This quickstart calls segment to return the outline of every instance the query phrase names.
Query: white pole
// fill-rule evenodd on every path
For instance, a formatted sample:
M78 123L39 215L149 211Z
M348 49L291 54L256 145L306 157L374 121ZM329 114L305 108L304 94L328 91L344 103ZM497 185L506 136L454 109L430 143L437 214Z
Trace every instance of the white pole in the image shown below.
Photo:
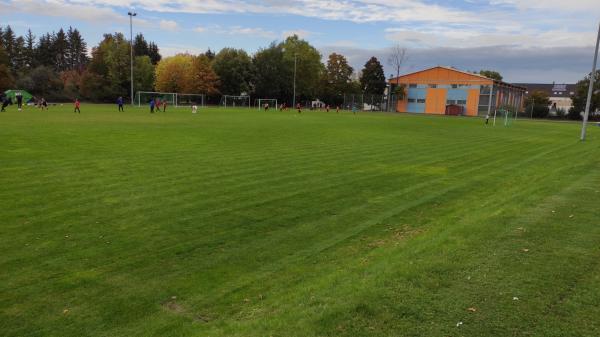
M133 74L133 46L132 25L132 18L138 14L134 12L128 12L128 14L130 18L130 69L131 75L130 80L131 94L130 92L131 98L131 105L134 106L134 101Z
M492 100L493 94L494 84L492 81L492 85L490 87L489 97L488 108L488 115L491 114L491 110ZM495 115L494 117L494 126L495 124Z
M294 67L293 86L293 107L291 108L295 108L296 104L296 80L297 62L297 55L295 52L294 57Z
M497 125L496 124L496 120L497 110L494 111L494 115L493 126Z
M583 118L583 122L581 134L581 140L584 141L586 137L586 130L589 112L591 105L591 97L592 99L594 81L596 76L596 70L600 41L600 24L599 27L598 34L596 43L595 52L592 71L590 76L590 80L587 99L586 106Z

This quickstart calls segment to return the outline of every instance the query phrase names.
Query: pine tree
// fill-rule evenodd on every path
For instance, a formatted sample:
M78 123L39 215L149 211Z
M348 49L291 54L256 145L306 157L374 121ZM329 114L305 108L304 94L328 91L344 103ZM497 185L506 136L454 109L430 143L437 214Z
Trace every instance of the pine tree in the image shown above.
M36 66L35 57L35 37L32 33L30 29L29 29L26 36L25 37L25 53L24 57L27 69L31 69L35 67Z
M159 52L159 48L158 47L154 42L150 42L149 45L149 51L148 55L150 58L152 62L152 64L156 65L161 59L162 57Z
M68 69L68 56L69 46L66 35L62 27L55 36L52 44L54 53L54 69L57 71L62 71Z
M48 33L40 37L35 51L35 59L34 63L38 66L42 65L43 66L54 66L54 58L53 37Z
M361 89L365 94L382 95L385 89L386 85L386 80L384 72L383 67L376 57L371 57L364 66L360 79Z
M15 67L15 42L16 38L14 32L10 26L7 26L4 31L2 35L2 44L10 62L9 66L14 73Z
M72 70L82 71L88 61L87 52L87 44L86 44L78 30L70 27L67 33L68 47L68 61L69 69Z
M142 33L135 35L133 46L134 54L134 56L150 56L150 52L148 43L145 39Z

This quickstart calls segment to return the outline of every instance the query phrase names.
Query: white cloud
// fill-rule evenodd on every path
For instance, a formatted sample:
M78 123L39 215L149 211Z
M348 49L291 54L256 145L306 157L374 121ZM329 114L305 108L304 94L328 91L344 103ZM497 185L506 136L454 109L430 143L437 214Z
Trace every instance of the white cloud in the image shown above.
M276 38L277 34L271 31L265 30L263 28L255 27L232 26L227 28L224 32L231 35L246 35L255 37L270 38Z
M194 27L194 31L199 33L203 33L207 31L207 28L206 27L198 26L195 29Z
M159 25L159 27L163 30L173 31L177 31L179 28L179 27L176 21L170 20L160 20Z
M594 33L590 32L572 32L565 30L549 30L545 31L531 30L525 30L518 32L483 32L475 30L465 29L443 30L445 29L429 29L413 30L401 28L389 28L385 30L387 39L411 47L429 48L440 47L463 48L505 46L510 46L520 48L524 48L534 46L546 48L553 47L588 46L595 42Z
M299 29L295 30L287 30L282 33L281 36L284 39L291 36L296 35L300 38L303 39L305 39L314 34L313 32L308 31L306 30Z

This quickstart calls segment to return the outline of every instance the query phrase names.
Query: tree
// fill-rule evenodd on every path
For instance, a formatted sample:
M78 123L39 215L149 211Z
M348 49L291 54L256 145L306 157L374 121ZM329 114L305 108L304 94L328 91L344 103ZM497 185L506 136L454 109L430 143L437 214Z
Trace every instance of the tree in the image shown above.
M301 100L311 99L317 97L321 77L324 70L324 66L321 62L321 54L305 40L300 39L297 35L292 35L280 44L283 54L283 59L284 67L281 74L285 73L287 78L293 79L294 65L296 59L296 96ZM291 80L287 86L289 94L285 96L292 97L293 84Z
M34 63L38 66L54 66L54 57L55 53L53 45L53 37L48 33L40 37L35 52L35 61Z
M177 92L181 93L185 92L187 88L191 87L189 81L194 77L190 75L192 67L193 56L189 54L178 54L171 57L167 57L161 60L157 65L155 71L155 87L157 91L170 92Z
M393 67L396 71L397 81L396 86L400 86L400 70L403 65L407 60L406 49L402 47L398 44L392 47L389 55L388 60L389 65Z
M254 76L254 72L252 62L250 57L243 49L223 48L215 57L212 64L214 71L220 80L220 92L224 94L235 95L239 95L243 93L251 93L253 88Z
M87 45L83 38L78 30L70 27L67 33L68 48L67 57L68 68L74 70L82 71L88 61L87 50Z
M24 57L27 69L32 69L36 66L35 53L35 37L32 33L30 29L29 29L25 38L25 51Z
M54 55L54 69L58 72L66 70L69 68L69 64L68 60L69 54L69 44L65 33L62 27L55 36L52 42Z
M530 113L532 117L539 118L544 118L548 116L549 112L549 107L551 103L549 99L548 94L542 91L534 91L527 96L525 100L526 108L526 112Z
M2 34L2 41L1 43L8 57L9 62L8 66L14 73L15 69L15 43L16 37L13 31L9 24L4 30Z
M113 101L116 96L124 96L124 93L129 93L130 79L130 57L129 44L121 32L113 34L105 34L103 39L98 46L92 49L92 58L89 63L88 71L98 76L85 75L85 78L93 78L98 82L93 84L83 86L88 95L96 100L107 101ZM91 93L92 88L101 92Z
M19 78L17 85L22 88L30 92L34 95L54 99L63 97L63 88L61 80L52 67L46 66L38 66L30 71L27 75Z
M361 90L366 94L379 95L383 95L386 85L386 80L383 67L376 57L371 57L365 64L361 74L360 79Z
M209 47L207 51L206 51L204 55L211 61L213 61L216 55L215 54Z
M271 98L282 100L289 98L285 93L289 93L289 86L292 81L291 72L287 69L283 59L283 51L281 46L273 43L269 47L259 50L254 56L252 61L255 72L255 93L256 97Z
M219 78L211 66L211 61L206 55L199 55L193 58L192 63L191 80L189 81L190 85L186 92L195 93L202 93L208 95L218 94Z
M156 65L162 58L162 56L160 55L158 46L153 42L150 42L149 45L149 50L148 55L150 58L152 62L152 64Z
M186 93L201 93L210 95L217 92L218 80L217 76L210 66L210 62L205 55L193 56L189 54L178 54L174 56L165 58L160 61L156 67L155 74L155 88L159 91Z
M353 73L353 68L348 63L346 59L342 54L332 53L328 58L327 64L324 73L324 85L323 90L325 101L335 104L339 104L343 102L343 98L344 93L350 92L352 88L352 81L351 77Z
M14 79L10 71L9 65L9 61L8 56L2 45L0 43L0 92L3 92L7 90L12 88L14 84Z
M133 51L135 56L140 56L149 55L149 46L142 33L135 35L133 46Z
M154 87L154 67L149 56L144 55L135 57L134 66L134 71L135 75L134 80L134 88L138 91L152 91Z
M586 107L589 85L590 78L591 72L583 79L578 82L576 86L575 94L571 97L573 102L573 107L569 111L567 117L573 120L577 120L581 119L582 114L585 110L585 105ZM600 70L597 70L595 74L595 78L591 103L590 112L593 112L600 109Z
M488 78L493 79L498 81L502 81L503 79L503 77L499 72L490 70L481 70L480 69L479 74Z

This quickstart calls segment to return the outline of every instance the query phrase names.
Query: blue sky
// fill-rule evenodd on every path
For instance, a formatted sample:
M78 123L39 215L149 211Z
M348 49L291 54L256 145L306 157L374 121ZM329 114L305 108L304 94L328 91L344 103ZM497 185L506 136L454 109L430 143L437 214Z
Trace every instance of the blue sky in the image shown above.
M163 55L172 55L179 52L201 53L210 48L217 51L224 47L242 48L252 53L274 41L283 39L291 34L298 34L319 49L324 56L336 51L345 55L358 71L370 56L377 56L386 67L387 75L392 71L386 62L390 47L397 44L407 48L408 60L401 71L408 72L435 65L455 66L464 70L495 69L503 73L508 82L574 82L590 71L596 32L600 18L600 6L597 0L521 0L458 0L442 1L420 0L263 0L202 0L0 0L0 11L5 13L2 24L9 24L21 35L29 28L37 35L71 25L79 29L90 46L96 45L104 33L117 31L129 34L127 11L133 7L138 14L134 22L134 32L141 32L150 40L157 42Z

